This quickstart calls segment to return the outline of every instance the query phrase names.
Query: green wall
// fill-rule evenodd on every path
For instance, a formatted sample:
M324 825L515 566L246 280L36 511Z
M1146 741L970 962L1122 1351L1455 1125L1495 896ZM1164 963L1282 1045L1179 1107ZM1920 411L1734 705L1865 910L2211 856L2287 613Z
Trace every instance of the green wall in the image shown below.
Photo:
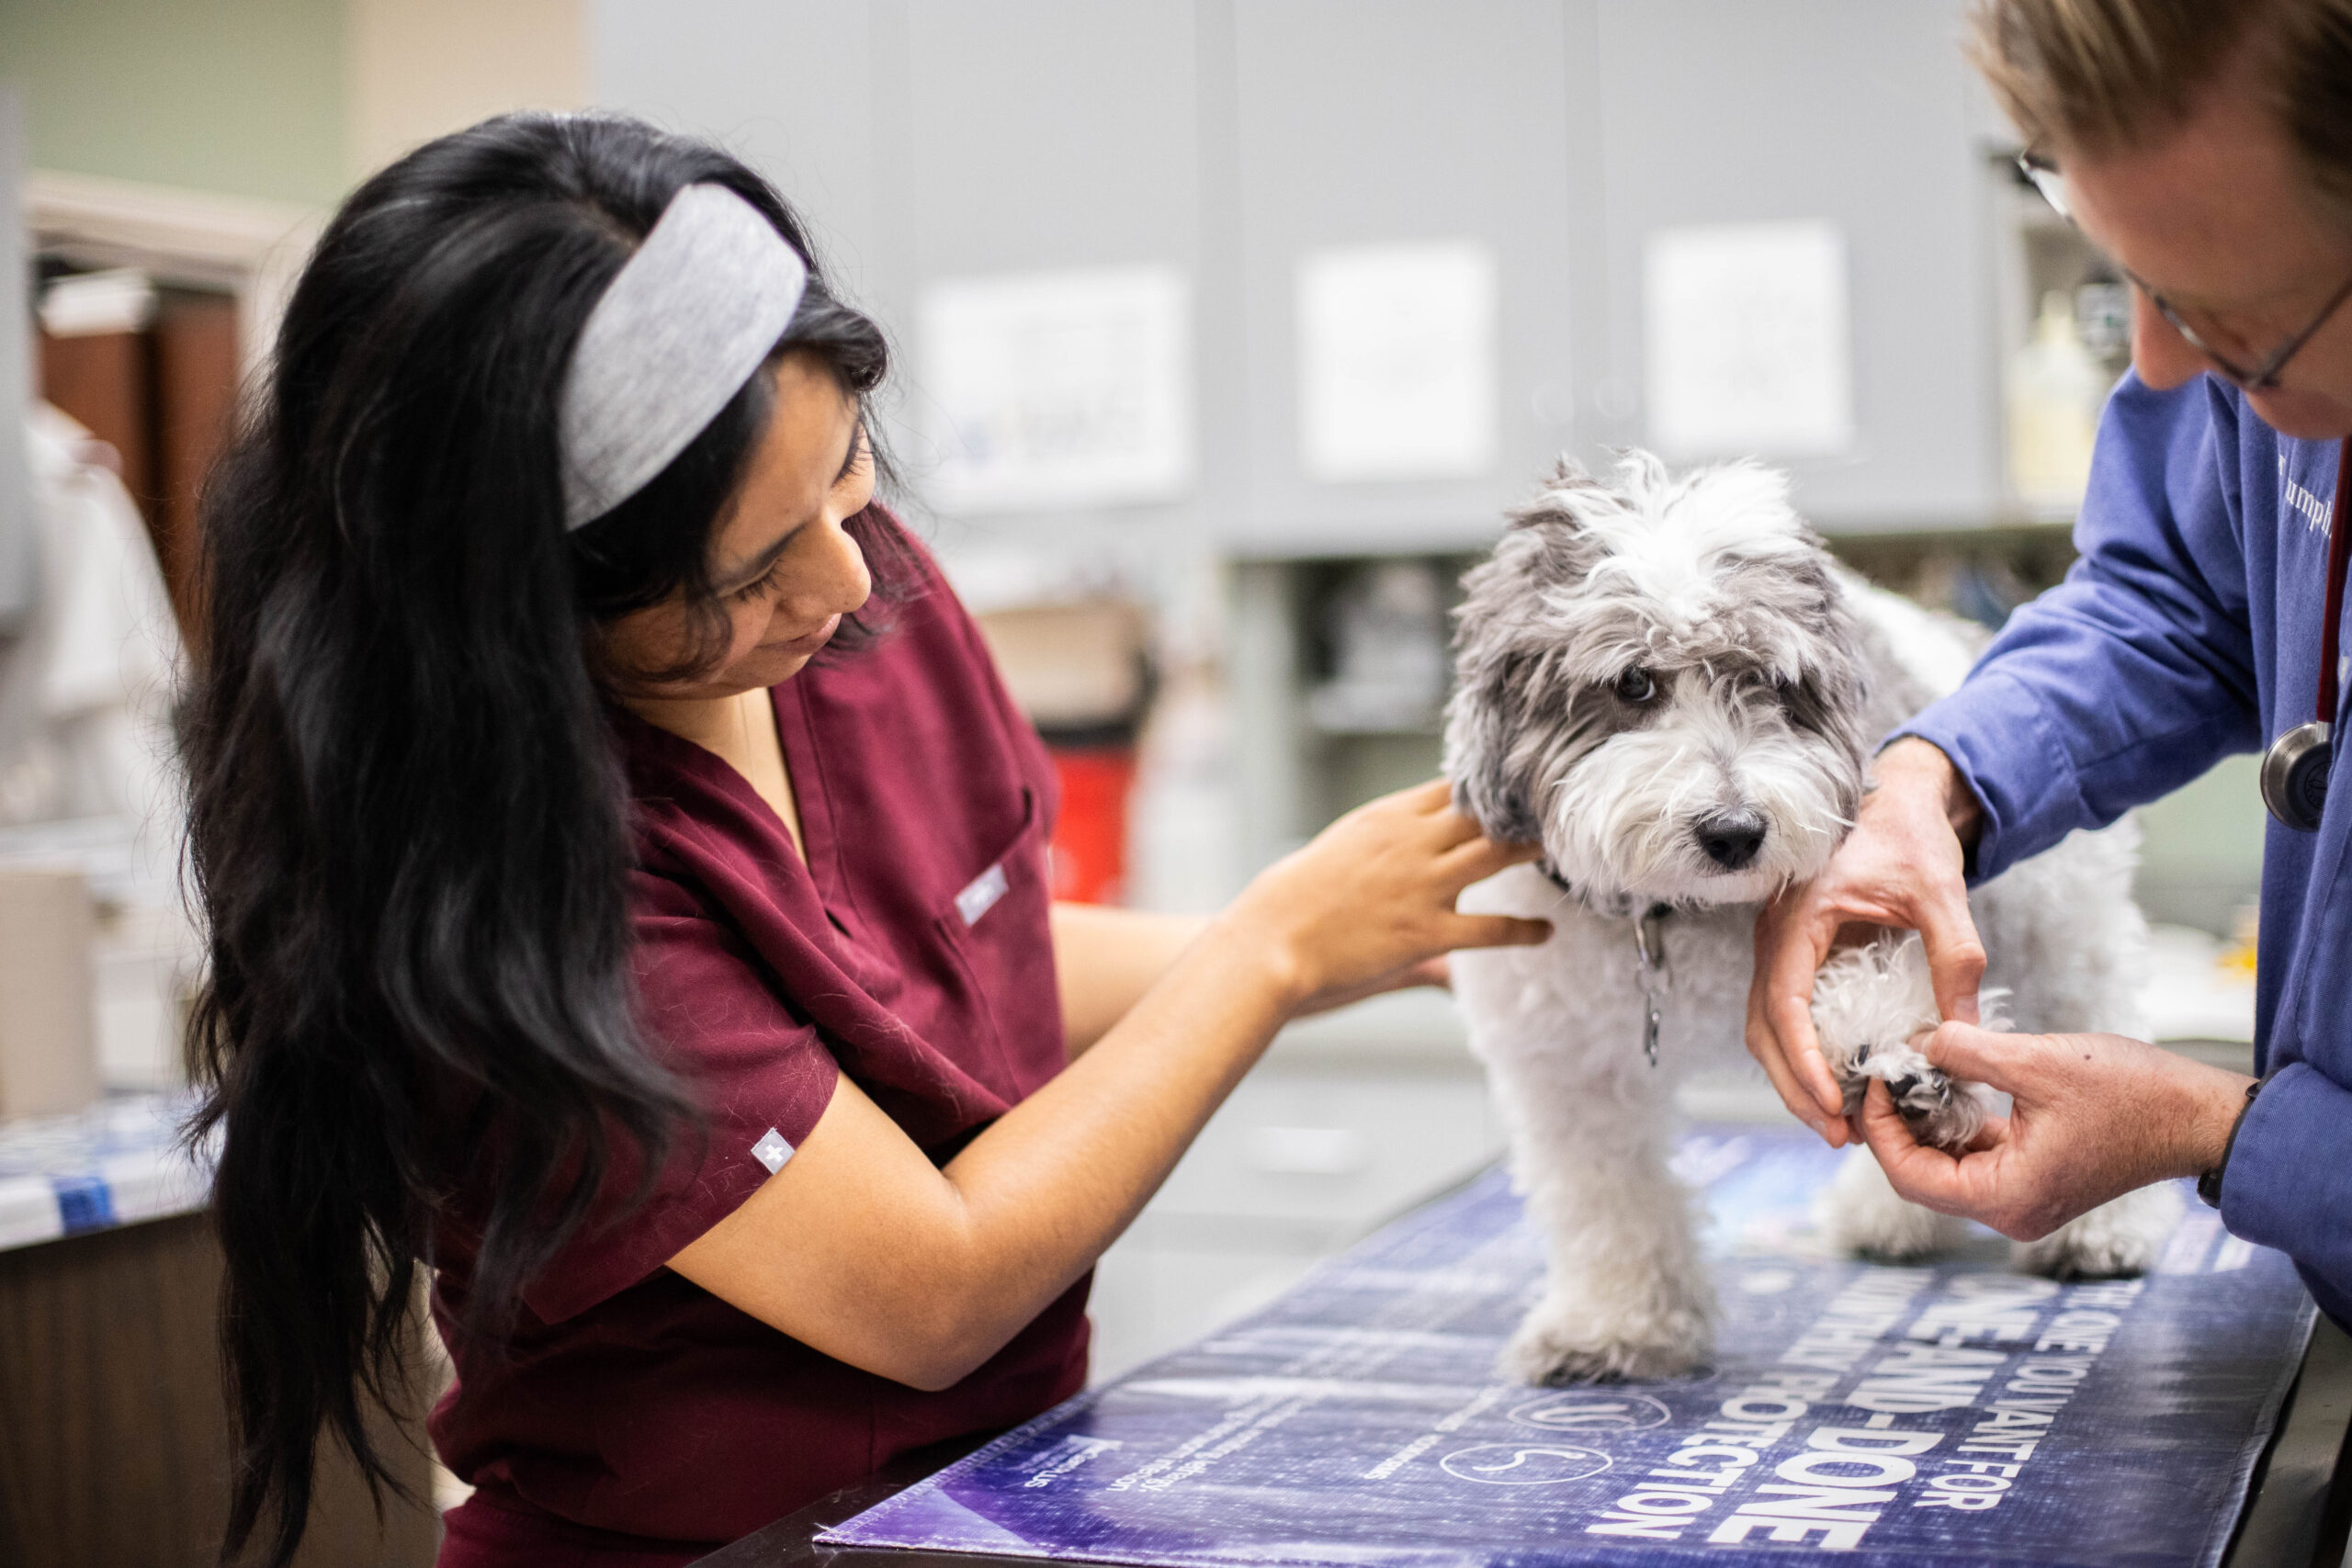
M33 166L306 204L330 203L346 188L343 0L0 0L0 79L21 92Z
M2231 933L2236 908L2257 900L2267 818L2259 799L2259 758L2247 755L2229 757L2196 782L2139 811L2144 837L2137 892L2151 919L2199 927L2225 936Z

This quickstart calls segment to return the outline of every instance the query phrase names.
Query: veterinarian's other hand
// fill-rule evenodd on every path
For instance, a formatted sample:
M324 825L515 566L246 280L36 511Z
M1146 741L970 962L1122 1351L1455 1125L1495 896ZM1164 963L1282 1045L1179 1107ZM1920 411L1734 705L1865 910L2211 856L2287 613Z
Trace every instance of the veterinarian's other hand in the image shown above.
M2009 1117L1989 1119L1972 1151L1958 1156L1917 1143L1881 1081L1873 1080L1856 1122L1897 1193L1931 1209L1980 1221L2012 1239L2032 1242L2099 1204L2160 1179L2196 1175L2220 1162L2250 1079L2133 1040L2112 1034L2006 1035L1962 1022L1946 1022L1922 1043L1927 1058L1955 1077L1980 1081L2014 1097Z
M1374 801L1339 818L1308 844L1259 874L1220 919L1243 926L1288 978L1291 1014L1321 1010L1380 991L1437 979L1428 962L1456 948L1540 944L1552 931L1546 921L1456 912L1455 902L1464 889L1504 869L1539 857L1540 845L1498 842L1486 838L1476 821L1453 807L1449 784L1436 780Z
M1815 974L1849 925L1919 931L1942 1017L1974 1021L1985 957L1967 906L1964 841L1976 832L1977 803L1939 748L1911 738L1890 746L1873 762L1874 785L1863 796L1856 826L1817 878L1781 894L1759 916L1746 1034L1749 1051L1764 1067L1787 1107L1835 1147L1849 1141L1840 1091L1823 1060L1810 1012Z

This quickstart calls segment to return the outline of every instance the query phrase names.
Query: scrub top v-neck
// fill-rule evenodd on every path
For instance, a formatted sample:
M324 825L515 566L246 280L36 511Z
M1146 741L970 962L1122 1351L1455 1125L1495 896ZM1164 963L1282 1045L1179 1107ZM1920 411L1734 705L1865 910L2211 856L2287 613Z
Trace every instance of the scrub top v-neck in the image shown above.
M846 1073L938 1163L1060 1069L1066 1059L1047 923L1046 838L1057 802L1051 769L1035 733L1002 689L973 623L925 562L925 592L898 606L882 641L806 670L772 694L806 853L797 853L778 815L738 773L701 748L616 710L611 722L633 800L638 864L631 878L639 1009L650 1041L702 1100L707 1129L662 1168L647 1203L625 1204L638 1170L616 1168L590 1224L527 1288L514 1333L474 1357L453 1336L471 1276L473 1234L456 1219L436 1230L435 1315L462 1371L430 1423L443 1462L478 1491L451 1518L444 1563L564 1560L611 1565L683 1562L866 1476L899 1453L1022 1421L1083 1385L1087 1340L1083 1280L956 1388L924 1393L830 1359L746 1315L662 1267L789 1160ZM453 1212L480 1213L479 1198L466 1193Z

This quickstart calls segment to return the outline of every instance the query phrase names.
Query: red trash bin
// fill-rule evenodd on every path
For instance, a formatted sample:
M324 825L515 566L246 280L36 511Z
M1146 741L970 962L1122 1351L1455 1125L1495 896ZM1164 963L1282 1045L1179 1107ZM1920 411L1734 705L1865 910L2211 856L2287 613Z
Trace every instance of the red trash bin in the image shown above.
M1060 812L1051 840L1052 896L1058 900L1114 905L1124 901L1128 802L1136 773L1136 752L1132 745L1077 747L1048 746L1061 788Z

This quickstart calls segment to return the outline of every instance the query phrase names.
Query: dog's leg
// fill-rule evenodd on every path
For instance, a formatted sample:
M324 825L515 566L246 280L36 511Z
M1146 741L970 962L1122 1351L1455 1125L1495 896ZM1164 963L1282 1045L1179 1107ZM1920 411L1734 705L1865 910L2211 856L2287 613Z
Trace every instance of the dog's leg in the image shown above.
M1613 1061L1591 1075L1557 1071L1571 1065L1555 1058L1539 1084L1498 1083L1513 1126L1514 1163L1532 1218L1547 1239L1548 1267L1544 1293L1503 1351L1499 1368L1507 1375L1537 1384L1671 1376L1699 1366L1712 1351L1713 1292L1697 1242L1692 1197L1670 1169L1669 1105L1666 1088L1635 1053L1630 1066Z
M2182 1215L2182 1201L2171 1183L2158 1183L2129 1193L2092 1210L2036 1242L2013 1244L2012 1259L2018 1269L2062 1280L2139 1274L2152 1267Z
M1900 1262L1922 1258L1955 1247L1965 1235L1965 1223L1905 1201L1892 1188L1868 1147L1852 1147L1832 1181L1815 1197L1814 1216L1827 1244L1838 1251Z

